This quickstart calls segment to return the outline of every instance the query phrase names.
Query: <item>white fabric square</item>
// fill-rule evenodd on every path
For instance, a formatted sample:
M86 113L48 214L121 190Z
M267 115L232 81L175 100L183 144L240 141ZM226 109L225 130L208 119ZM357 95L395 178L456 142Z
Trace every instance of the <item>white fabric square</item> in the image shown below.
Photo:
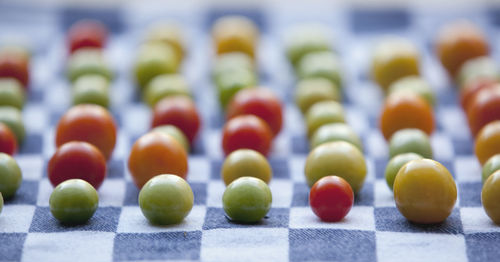
M290 175L291 179L295 182L305 182L305 172L304 174L305 163L307 156L291 156L289 160L289 165Z
M229 261L235 261L235 259L239 261L271 261L275 262L284 261L288 261L288 229L280 228L234 228L230 229L217 229L204 231L202 236L201 253L201 261L214 261L218 262Z
M464 207L460 209L460 215L464 232L466 233L487 232L500 232L500 227L493 222L487 215L482 207L468 207L466 208Z
M482 169L477 159L473 156L458 156L453 160L455 174L454 174L457 181L464 182L480 182L482 178Z
M122 119L123 127L122 129L126 130L132 135L141 135L147 132L151 124L151 111L146 105L142 104L137 104L139 105L134 105L126 107L122 113L122 115L127 116Z
M272 179L269 185L270 189L272 193L272 207L277 208L289 208L291 205L292 196L293 192L293 184L290 180L280 179Z
M290 209L290 228L324 228L335 229L358 230L366 230L375 231L375 226L374 211L373 207L368 207L354 206L350 211L345 218L338 222L327 223L320 220L314 213L310 207L294 207Z
M0 215L0 232L28 232L34 215L35 206L27 205L4 205L3 209Z
M388 146L386 141L382 135L377 129L376 131L372 131L367 134L368 139L365 140L367 144L365 145L366 155L368 155L374 158L381 158L388 157Z
M120 206L123 204L125 195L126 187L126 182L122 179L112 179L106 178L103 183L98 190L99 196L99 206Z
M215 181L210 181L207 186L207 206L210 207L222 207L222 197L226 187L223 181L222 180L219 180Z
M445 160L449 160L453 159L454 155L454 148L451 142L449 137L444 135L441 133L434 133L431 137L431 144L433 151L433 157L434 159Z
M193 208L186 218L180 224L163 226L154 225L150 224L146 217L143 214L139 206L124 206L122 209L117 230L120 233L150 233L172 231L191 231L202 230L202 225L203 227L206 212L206 208L203 206L194 206Z
M45 172L44 167L43 159L41 156L37 155L16 155L15 158L22 172L23 181L24 180L38 180L43 176L41 175Z
M393 192L388 186L385 179L384 180L380 179L377 179L374 185L374 205L377 207L395 207L394 196Z
M44 132L48 125L49 127L48 120L48 113L50 112L45 106L27 103L23 110L23 119L28 119L31 121L24 121L25 127L30 132L36 132L40 133Z
M37 206L40 206L45 207L49 206L49 202L50 196L54 188L50 182L46 177L39 182L38 196L37 199Z
M50 262L67 261L78 262L99 261L101 262L112 261L113 248L113 244L115 233L84 231L74 231L76 232L52 233L31 233L27 236L23 251L22 261L52 261Z
M188 173L187 178L189 182L207 182L209 179L211 174L210 173L210 165L209 160L203 157L191 156L190 156L188 160Z

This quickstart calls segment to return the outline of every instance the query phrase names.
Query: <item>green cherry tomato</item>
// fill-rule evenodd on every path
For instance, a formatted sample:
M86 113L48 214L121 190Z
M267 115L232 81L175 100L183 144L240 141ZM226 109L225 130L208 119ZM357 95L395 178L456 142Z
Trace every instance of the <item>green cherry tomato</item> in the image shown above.
M159 75L176 73L178 71L179 63L177 55L172 46L156 42L157 43L148 43L143 45L139 50L135 63L135 67L134 69L136 78L140 88L144 88L149 82L150 80Z
M150 107L154 107L157 102L168 96L182 95L185 96L190 97L192 96L190 88L186 80L182 75L178 74L163 74L155 77L148 83L144 91L143 96L144 100Z
M101 50L96 48L81 48L76 51L70 56L68 64L67 74L70 81L73 82L81 76L89 74L96 74L101 75L110 81L113 77L113 74L106 62Z
M272 194L267 184L263 181L254 177L240 177L228 185L223 195L223 207L227 215L233 220L237 222L248 223L255 223L261 220L267 214L271 207L272 199Z
M500 171L495 171L485 182L481 194L481 198L484 210L489 217L493 221L497 224L500 224Z
M343 141L337 141L335 142L328 142L317 147L310 152L306 160L305 167L305 174L308 185L311 186L318 180L323 177L332 175L344 178L351 186L354 192L355 193L359 191L363 186L367 170L365 160L363 155L353 144Z
M19 146L19 144L21 144L24 139L25 135L25 129L24 125L21 111L19 109L9 106L0 106L0 122L5 124L9 127L16 137Z
M286 53L289 60L294 66L298 64L302 57L310 53L321 51L332 51L332 44L328 36L328 28L320 24L304 24L290 29L285 38Z
M0 213L1 213L3 208L4 202L3 197L1 191L0 194Z
M341 141L345 141L350 143L357 147L362 153L363 149L363 146L360 138L350 126L344 123L332 123L330 124L326 124L319 127L313 134L310 141L310 148L313 149L320 145L328 142Z
M327 79L333 83L335 87L339 88L339 93L341 93L342 82L341 75L342 75L340 61L337 54L333 52L329 51L323 51L319 52L310 53L302 57L298 65L297 70L298 75L300 79L315 77L322 77Z
M236 70L243 69L241 68L251 71L255 71L255 68L253 60L250 56L245 53L239 52L229 52L231 53L226 53L219 55L216 59L214 67L212 74L213 79L216 83L220 81L220 77Z
M23 107L25 101L25 97L24 90L20 82L14 78L0 78L0 106L11 106L21 110Z
M97 192L88 182L80 179L71 179L63 182L56 187L52 193L49 200L50 208L52 215L63 224L82 224L88 221L93 215L97 209L99 200Z
M335 101L322 101L316 103L310 107L305 116L307 131L308 136L311 137L317 129L323 125L331 123L345 123L344 111L341 104Z
M482 169L482 181L483 183L487 180L489 176L495 172L495 171L500 170L500 154L496 154L488 159L488 160L484 165Z
M457 190L455 182L451 174L443 165L436 161L429 159L421 159L417 160L412 160L405 164L397 173L394 183L394 198L398 209L404 217L415 223L428 224L439 223L445 220L451 214L457 198Z
M304 115L312 105L318 102L323 101L341 101L341 94L337 88L331 82L324 78L309 78L298 81L295 93L295 102L298 107Z
M404 153L395 156L391 158L386 167L385 172L385 177L387 184L392 191L393 187L394 181L398 172L403 165L412 160L421 159L423 159L423 157L415 153Z
M463 88L468 82L483 78L500 80L500 68L497 63L493 58L485 56L480 56L482 57L473 58L465 62L461 67L458 75L457 80L459 87Z
M153 224L161 225L178 224L189 214L193 206L194 196L190 186L184 179L176 175L165 174L152 177L142 188L139 194L139 205L144 216Z
M14 195L20 186L22 181L22 173L20 168L14 158L9 155L4 153L0 153L0 191L5 199L8 199L14 196Z
M397 155L404 153L415 153L420 155L425 158L432 158L433 154L431 144L427 134L419 129L413 128L409 128L407 129L403 129L396 132L392 135L389 144L389 154L391 158Z
M272 176L272 170L270 165L266 158L261 154L255 150L247 149L241 149L234 151L228 155L223 164L221 172L221 175L226 185L230 184L232 182L236 179L240 177L255 177L260 179L267 183L271 180Z
M435 94L429 83L420 76L406 76L392 83L389 87L388 95L389 94L403 92L411 92L416 94L420 96L425 100L432 106L434 106L436 102Z
M230 72L221 75L216 83L218 89L218 93L219 101L222 107L226 108L229 103L234 95L239 91L245 88L254 88L257 84L257 76L255 72L241 68L243 69L234 70Z
M104 77L100 75L84 75L77 78L73 85L73 105L82 104L94 104L99 105L106 108L109 106L110 99L109 94L109 81Z
M173 125L160 125L162 126L155 127L152 131L164 133L171 136L181 144L186 151L186 153L190 153L190 146L189 141L183 132L177 127Z

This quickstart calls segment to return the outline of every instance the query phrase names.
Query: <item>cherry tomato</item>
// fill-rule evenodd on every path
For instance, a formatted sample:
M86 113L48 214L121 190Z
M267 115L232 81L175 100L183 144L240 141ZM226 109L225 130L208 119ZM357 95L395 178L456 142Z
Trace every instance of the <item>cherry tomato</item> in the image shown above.
M102 153L94 146L86 142L73 141L66 143L57 149L48 164L48 177L51 183L54 187L67 180L72 179L81 179L86 181L91 184L94 188L98 189L104 180L106 175L106 161Z
M471 82L466 83L464 86L463 90L460 95L460 101L461 105L465 112L467 112L470 105L474 98L478 93L480 91L484 89L499 83L498 80L487 78L483 78L485 79L476 79Z
M78 49L85 47L103 48L107 39L107 35L108 33L105 25L98 21L92 20L82 20L72 25L68 33L68 41L71 54Z
M458 72L463 63L472 58L487 55L489 52L489 47L486 39L482 32L475 26L469 22L465 21L458 21L442 28L438 35L437 44L437 53L443 65L451 76L455 76Z
M389 140L393 133L401 129L410 128L416 128L420 129L429 135L433 132L435 126L432 108L424 99L417 95L412 93L395 93L390 95L389 95L385 102L380 119L380 128L386 140Z
M264 88L251 88L239 91L232 100L228 108L227 115L227 119L230 119L236 116L246 114L252 114L262 119L268 124L272 131L275 137L280 132L282 125L282 103L272 91Z
M29 76L29 62L28 58L24 55L19 53L12 53L2 52L0 59L0 77L5 78L9 77L14 78L21 82L25 90L29 89L28 88Z
M489 123L495 120L500 120L500 84L486 88L484 88L478 92L469 105L467 112L467 116L470 129L474 137L475 137L482 127Z
M104 108L98 105L85 104L75 106L68 110L62 117L57 125L56 134L56 146L58 147L69 141L84 141L92 144L95 146L102 152L106 159L110 159L115 146L117 129L115 122L111 114Z
M200 116L193 101L185 96L173 96L171 97L167 97L161 100L155 105L153 114L152 127L156 127L162 125L173 125L180 129L186 136L192 144L198 133L200 128Z
M476 138L475 145L475 152L476 156L481 164L482 165L491 157L496 154L500 153L500 121L497 120L489 123L483 127L479 133Z
M316 182L311 189L309 196L309 202L313 211L321 220L329 222L334 222L342 220L347 215L351 209L354 201L354 194L352 189L348 182L342 178L337 176L326 176Z
M6 124L2 123L0 123L0 152L12 155L17 152L17 147L18 147L16 138L14 134Z
M128 161L128 167L136 185L140 188L150 179L157 175L164 174L174 174L186 179L188 168L187 155L185 150L181 144L171 136L160 132L150 132L139 138L133 145Z
M254 58L255 54L255 50L258 39L258 30L253 21L243 16L226 16L218 19L214 24L212 32L215 47L216 47L217 54L221 54L231 52L243 52Z
M225 155L228 155L235 150L245 148L257 151L265 156L267 156L271 148L272 132L268 125L261 119L253 115L242 115L230 119L225 125L223 129L223 134L222 145Z

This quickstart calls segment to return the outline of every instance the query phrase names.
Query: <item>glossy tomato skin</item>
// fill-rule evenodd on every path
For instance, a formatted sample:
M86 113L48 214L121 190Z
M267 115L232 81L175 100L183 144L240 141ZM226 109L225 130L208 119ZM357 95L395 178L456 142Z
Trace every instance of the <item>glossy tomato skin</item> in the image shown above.
M272 130L274 136L276 136L280 131L282 127L282 103L272 91L264 88L250 88L239 91L233 98L227 110L227 120L239 115L251 114L260 118L266 122Z
M89 143L74 141L65 144L58 148L48 163L48 177L51 183L54 187L67 180L72 179L81 179L86 181L97 189L100 187L106 176L106 161L103 155L96 147Z
M110 159L116 143L117 127L112 115L104 108L98 105L82 104L73 107L66 112L61 118L57 126L56 133L56 146L58 147L70 141L84 141L92 144L95 146L102 152L106 159Z
M465 112L467 112L470 105L476 95L482 90L490 87L495 85L495 84L499 83L498 80L485 78L486 79L476 79L473 81L465 84L463 90L460 95L460 102L462 107Z
M96 48L101 48L104 46L107 39L107 35L108 33L106 27L100 22L92 20L83 20L74 24L70 29L68 33L68 41L70 52L71 53L81 48L89 47Z
M242 115L233 118L226 123L223 129L223 135L222 144L223 150L226 156L238 149L252 149L260 153L265 156L267 156L271 148L272 136L272 132L268 125L261 119L253 115Z
M186 136L190 142L192 144L198 134L201 124L200 116L193 101L191 99L184 96L174 96L172 97L167 97L161 100L155 105L153 114L152 127L155 127L163 125L173 125L180 129Z
M0 123L0 152L5 153L11 155L11 156L17 152L18 147L16 138L14 134L6 124Z
M435 127L433 110L431 106L422 98L416 94L408 93L395 93L388 96L385 102L380 119L380 128L386 140L390 139L393 133L401 129L410 128L417 128L425 132L426 134L431 135Z
M496 120L489 123L482 128L476 137L475 142L475 154L477 158L481 165L483 165L487 162L489 158L495 155L500 153L500 121Z
M186 180L188 170L187 153L181 144L171 136L160 132L150 132L139 138L133 145L128 161L128 168L136 185L140 188L150 179L157 175L164 174L171 174L179 176Z
M14 53L3 53L0 57L0 77L5 78L11 77L16 79L21 82L25 90L29 89L28 88L29 78L29 62L27 58L23 55Z
M316 182L311 189L309 196L309 203L314 213L322 220L328 222L336 222L342 220L349 212L353 205L354 199L353 191L349 183L342 178L337 176L326 176Z
M491 122L496 120L500 120L500 84L499 84L480 90L475 96L468 107L467 114L468 121L471 132L475 138L478 133L482 127Z

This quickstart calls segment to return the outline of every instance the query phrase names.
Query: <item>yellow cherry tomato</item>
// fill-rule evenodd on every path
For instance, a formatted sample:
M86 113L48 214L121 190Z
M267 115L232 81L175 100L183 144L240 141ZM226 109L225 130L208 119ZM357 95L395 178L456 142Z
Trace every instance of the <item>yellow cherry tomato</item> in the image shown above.
M500 170L495 172L490 176L488 178L484 184L481 195L482 204L484 209L486 213L496 224L500 224Z
M475 153L481 165L484 165L487 160L494 155L500 153L500 120L497 120L490 123L483 127L476 138L475 147Z

